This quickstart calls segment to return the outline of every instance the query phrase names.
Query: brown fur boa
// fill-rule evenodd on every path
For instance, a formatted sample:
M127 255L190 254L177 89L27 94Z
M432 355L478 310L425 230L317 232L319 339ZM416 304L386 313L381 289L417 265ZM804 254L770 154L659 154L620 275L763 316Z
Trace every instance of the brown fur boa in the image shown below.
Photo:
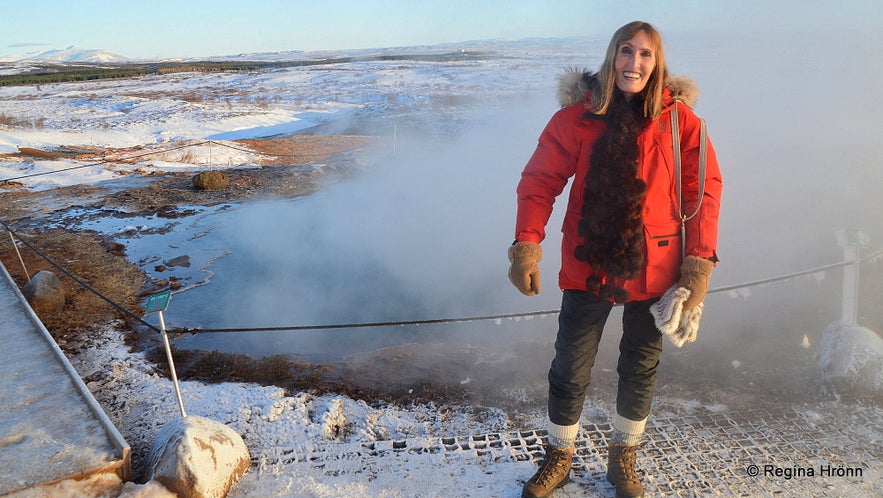
M607 113L601 116L589 113L587 118L604 120L607 124L605 130L595 143L590 158L590 167L585 180L581 219L578 226L578 234L586 241L575 249L575 255L578 260L587 262L596 272L586 280L587 289L620 303L628 300L627 290L604 280L606 275L628 280L637 277L644 263L644 244L642 212L646 183L638 177L638 162L639 154L637 138L644 126L643 101L637 97L628 103L618 91Z

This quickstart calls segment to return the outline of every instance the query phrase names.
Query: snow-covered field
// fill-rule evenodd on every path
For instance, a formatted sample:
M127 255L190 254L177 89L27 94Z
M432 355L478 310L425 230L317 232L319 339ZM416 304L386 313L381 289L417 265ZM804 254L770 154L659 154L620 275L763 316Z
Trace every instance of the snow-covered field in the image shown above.
M555 106L555 77L565 66L597 67L607 40L582 39L487 43L431 48L435 51L482 50L493 56L468 62L368 62L245 73L183 73L122 80L0 88L0 153L14 153L20 148L161 148L187 142L220 141L302 132L372 134L396 145L377 154L364 179L333 187L303 208L323 221L310 240L356 242L366 261L388 256L396 264L382 266L404 295L432 296L409 308L432 313L475 314L557 308L560 296L553 287L556 259L551 249L543 267L547 283L542 297L528 302L515 296L505 280L505 247L510 242L516 178ZM535 455L525 446L503 444L486 451L480 441L544 428L543 400L516 418L494 407L446 406L374 406L344 396L286 392L279 388L233 383L213 385L183 382L183 396L189 412L226 423L242 435L254 459L251 471L234 488L230 496L502 496L519 496L521 484L533 471ZM834 152L806 130L795 102L805 95L760 96L767 119L758 124L749 109L752 97L733 94L756 83L749 71L773 66L761 57L724 47L725 38L707 34L671 37L669 60L675 73L695 76L704 92L697 111L707 118L727 184L721 244L722 264L715 283L732 284L828 263L839 257L839 247L821 242L846 219L876 236L883 233L868 193L883 190L877 165L868 165L876 135L864 128L881 103L849 108L848 124L820 134L840 143ZM719 371L702 373L715 392L692 393L675 385L662 387L655 414L689 424L698 416L728 416L761 402L775 413L806 412L804 432L783 432L809 445L801 451L767 442L763 419L750 422L759 439L719 440L731 452L707 454L717 472L692 474L686 487L671 486L669 477L647 475L659 495L684 496L707 493L753 495L819 491L834 496L880 495L880 406L841 406L866 415L841 431L848 444L820 437L826 417L839 410L808 391L803 405L740 393L739 379L755 379L750 354L791 344L785 355L811 354L801 342L817 343L824 325L837 318L837 297L819 297L834 308L790 301L828 288L811 277L794 292L773 286L709 298L706 326L696 348L677 353L670 363L681 366L700 353L722 359ZM147 446L163 423L177 415L172 387L140 354L129 352L111 326L71 360L136 451ZM134 171L253 167L257 157L228 147L192 147L185 162L171 156L125 164L102 165L16 180L34 191L121 178ZM815 465L829 453L836 463L865 469L864 479L794 481L745 479L738 469L754 462L789 467ZM221 244L198 221L214 215L212 225L222 225L226 214L209 210L176 222L166 240L128 246L130 259L176 257L195 238ZM586 428L586 465L579 478L554 496L612 495L597 457L604 445ZM587 401L583 426L604 426L611 412L612 375L608 358L599 360L598 386L609 390ZM83 165L72 160L0 159L0 180ZM272 268L293 266L304 250L269 243L251 256ZM256 238L268 212L239 209L239 233ZM795 202L816 223L812 234L792 229L795 214L780 203ZM809 72L800 61L790 61L767 78L801 77ZM126 228L110 220L87 226L113 235ZM833 156L842 160L837 182L829 181L827 164ZM505 320L493 332L501 343L511 340ZM350 208L350 216L330 217L327 206ZM295 230L296 225L287 218L269 229ZM668 458L693 458L670 444ZM548 334L546 349L534 355L546 362L552 348ZM792 183L781 182L795 174L796 161L804 175ZM282 298L267 308L280 310L291 303ZM532 396L543 389L528 385L520 395ZM297 205L287 204L285 217L296 218ZM860 459L850 460L843 450L858 448ZM764 241L745 246L745 233ZM549 248L556 244L556 230L550 225ZM188 305L186 294L175 298L181 309ZM659 455L646 455L644 465L651 467ZM791 126L804 136L781 132ZM878 320L879 310L871 310L867 318ZM655 448L666 436L656 433ZM772 205L778 219L767 216Z

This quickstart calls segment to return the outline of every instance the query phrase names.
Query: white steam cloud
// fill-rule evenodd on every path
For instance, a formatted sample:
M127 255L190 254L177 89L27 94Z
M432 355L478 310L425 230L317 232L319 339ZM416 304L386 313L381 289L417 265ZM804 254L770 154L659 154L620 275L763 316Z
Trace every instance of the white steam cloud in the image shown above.
M503 108L475 110L476 120L458 136L413 136L407 126L399 127L397 153L355 179L332 186L305 199L248 206L238 211L236 227L237 255L248 291L221 315L218 327L295 325L438 318L551 309L561 304L557 284L560 216L566 199L561 198L549 227L542 266L544 290L539 298L524 298L508 284L506 250L512 239L515 210L515 185L545 123L554 111L554 73L549 73L549 86ZM854 32L770 32L762 36L731 31L667 35L667 57L673 73L694 78L703 92L695 111L707 120L724 176L719 253L722 260L713 278L712 287L745 282L835 262L842 256L833 232L850 227L864 229L876 247L883 243L883 219L879 215L883 176L878 153L879 116L883 115L883 94L874 86L883 72L883 60L866 55L879 45L879 35ZM828 322L838 319L840 275L833 271L824 283L784 283L749 290L757 299L734 299L721 293L709 297L702 329L706 340L721 339L741 343L772 334L795 336L795 348L807 332L814 340ZM342 334L324 331L309 335L318 342L315 351L342 346ZM555 324L544 320L536 334L554 335ZM392 342L395 330L374 334ZM597 61L600 54L586 54L586 61ZM502 329L496 341L510 340ZM221 300L233 300L236 288Z

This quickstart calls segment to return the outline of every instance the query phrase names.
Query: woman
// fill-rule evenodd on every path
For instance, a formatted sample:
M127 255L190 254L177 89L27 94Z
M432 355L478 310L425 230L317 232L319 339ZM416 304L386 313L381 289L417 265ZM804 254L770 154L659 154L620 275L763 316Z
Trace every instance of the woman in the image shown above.
M555 356L549 372L549 424L546 457L539 470L524 486L522 497L545 497L567 482L584 399L603 328L613 304L624 304L623 327L617 371L619 376L613 436L609 444L607 480L616 487L617 497L643 497L643 488L635 468L636 452L650 411L662 338L649 309L674 283L689 291L682 310L692 309L703 300L715 262L721 178L713 148L708 143L704 189L699 186L700 119L690 109L697 92L691 81L669 76L660 33L647 22L632 22L615 31L598 74L570 72L561 77L558 95L562 105L541 134L537 148L526 165L517 188L516 240L509 249L510 280L526 296L540 293L539 262L542 256L541 246L554 201L573 176L563 227L562 256L559 285L563 291ZM675 106L680 132L683 212L698 214L686 222L683 258L670 111Z

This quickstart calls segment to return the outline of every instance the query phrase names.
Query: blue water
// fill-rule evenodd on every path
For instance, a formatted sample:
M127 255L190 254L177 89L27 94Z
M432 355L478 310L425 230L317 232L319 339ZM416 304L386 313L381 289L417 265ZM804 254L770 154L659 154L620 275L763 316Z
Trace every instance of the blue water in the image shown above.
M482 221L448 223L453 210L435 210L438 200L427 194L399 192L396 200L379 192L373 182L360 180L334 183L307 197L205 207L181 206L178 211L187 215L171 219L154 216L130 216L111 211L85 216L81 209L69 210L63 222L71 228L95 230L110 235L126 247L127 257L156 280L176 280L182 286L174 292L164 318L167 328L224 329L301 326L457 318L556 308L557 302L517 302L505 276L508 263L505 258L509 227L485 228ZM554 316L550 318L321 330L176 334L177 347L263 355L281 353L317 359L338 359L347 355L410 342L463 342L476 345L497 343L555 329ZM470 236L467 247L447 234L450 226L460 233L477 231L493 238L493 248L480 237ZM186 255L189 266L169 266L168 261ZM157 315L147 315L147 322L158 323Z

